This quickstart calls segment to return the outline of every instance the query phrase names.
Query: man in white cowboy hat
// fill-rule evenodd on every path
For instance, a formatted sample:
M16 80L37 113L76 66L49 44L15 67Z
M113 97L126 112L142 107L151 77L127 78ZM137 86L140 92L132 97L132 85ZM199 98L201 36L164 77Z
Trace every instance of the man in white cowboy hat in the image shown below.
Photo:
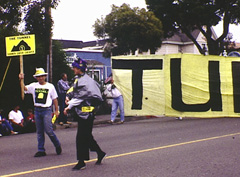
M45 131L54 145L55 146L57 155L60 155L62 151L60 142L59 141L57 137L53 131L52 122L52 104L54 104L55 112L53 113L57 116L59 115L58 106L58 99L57 101L58 96L55 88L53 84L46 82L46 76L49 74L45 72L43 68L36 68L36 73L32 76L39 82L34 82L28 85L24 86L25 93L33 94L32 95L35 108L34 111L37 131L38 147L38 152L33 156L35 157L39 157L46 156L44 145L45 140L44 135L44 131ZM19 74L19 78L20 80L24 78L24 74Z

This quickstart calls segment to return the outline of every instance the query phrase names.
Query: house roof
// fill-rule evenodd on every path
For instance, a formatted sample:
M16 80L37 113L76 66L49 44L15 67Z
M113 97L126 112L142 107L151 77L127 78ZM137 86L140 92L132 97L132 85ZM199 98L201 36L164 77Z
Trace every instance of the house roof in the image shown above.
M185 42L185 43L188 42L192 42L190 38L188 38L186 34L178 32L176 32L172 37L163 39L163 42L182 42L180 43ZM201 30L194 30L192 33L193 36L196 40L199 35L200 31Z
M240 43L236 42L235 44L235 48L238 49L240 48Z
M104 66L104 64L96 60L90 60L88 59L86 60L87 62L88 67L94 66L98 66L96 65L100 66Z
M103 46L105 45L107 40L98 40L85 42L81 41L71 40L62 40L54 39L55 41L59 41L62 45L62 46L64 49L69 48L76 48L80 49L90 47Z
M62 40L55 39L53 40L58 41L63 45L61 46L65 49L66 48L83 48L83 41L69 40Z
M98 40L85 42L83 43L83 47L89 47L100 46L104 46L106 44L107 40L105 39L103 40Z
M62 43L64 49L73 49L74 47L75 51L77 49L84 49L85 47L85 50L103 50L103 48L107 41L107 39L102 40L88 41L88 42L69 40L60 40L54 39ZM188 38L185 34L180 32L176 32L172 37L163 39L162 43L179 43L193 43L191 39ZM195 39L197 39L200 34L200 30L196 29L197 30L192 31L192 34ZM213 29L213 36L215 36L215 33Z
M87 52L96 53L100 53L104 51L102 49L98 49L86 48L64 48L66 49L62 49L66 52Z

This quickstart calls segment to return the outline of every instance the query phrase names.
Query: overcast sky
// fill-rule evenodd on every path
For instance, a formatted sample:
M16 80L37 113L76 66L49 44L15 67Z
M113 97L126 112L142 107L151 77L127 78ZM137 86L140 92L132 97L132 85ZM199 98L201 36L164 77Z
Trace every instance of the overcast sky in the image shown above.
M94 40L98 39L93 35L93 30L92 26L95 22L97 18L101 18L102 15L104 17L111 12L111 5L114 4L118 6L122 5L124 3L130 4L131 8L135 7L146 8L145 0L89 0L85 1L79 0L61 0L56 10L52 9L52 14L54 22L53 37L54 39L77 40L81 40L85 42ZM230 32L233 33L233 39L238 42L240 42L240 26L232 25L230 27ZM222 31L222 26L218 24L218 27L214 28L217 34L220 35Z

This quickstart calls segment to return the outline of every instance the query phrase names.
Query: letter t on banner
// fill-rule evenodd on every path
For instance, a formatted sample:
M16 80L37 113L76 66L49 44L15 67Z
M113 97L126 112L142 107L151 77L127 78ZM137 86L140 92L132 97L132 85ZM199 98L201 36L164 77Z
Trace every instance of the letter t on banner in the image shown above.
M121 69L132 70L132 107L130 107L134 110L140 110L142 109L143 89L143 80L142 82L143 75L143 71L146 70L152 70L156 69L158 70L162 70L163 66L163 59L143 59L139 60L135 59L134 60L128 59L112 59L112 69Z

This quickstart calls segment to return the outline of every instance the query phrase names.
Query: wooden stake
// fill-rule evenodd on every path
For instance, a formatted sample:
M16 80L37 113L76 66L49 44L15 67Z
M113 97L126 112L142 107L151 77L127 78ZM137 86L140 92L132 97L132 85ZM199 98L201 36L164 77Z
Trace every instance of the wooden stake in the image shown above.
M24 99L24 79L21 79L20 83L21 89L21 97L23 101ZM24 56L20 55L20 74L21 74L25 73L23 71L23 57Z

